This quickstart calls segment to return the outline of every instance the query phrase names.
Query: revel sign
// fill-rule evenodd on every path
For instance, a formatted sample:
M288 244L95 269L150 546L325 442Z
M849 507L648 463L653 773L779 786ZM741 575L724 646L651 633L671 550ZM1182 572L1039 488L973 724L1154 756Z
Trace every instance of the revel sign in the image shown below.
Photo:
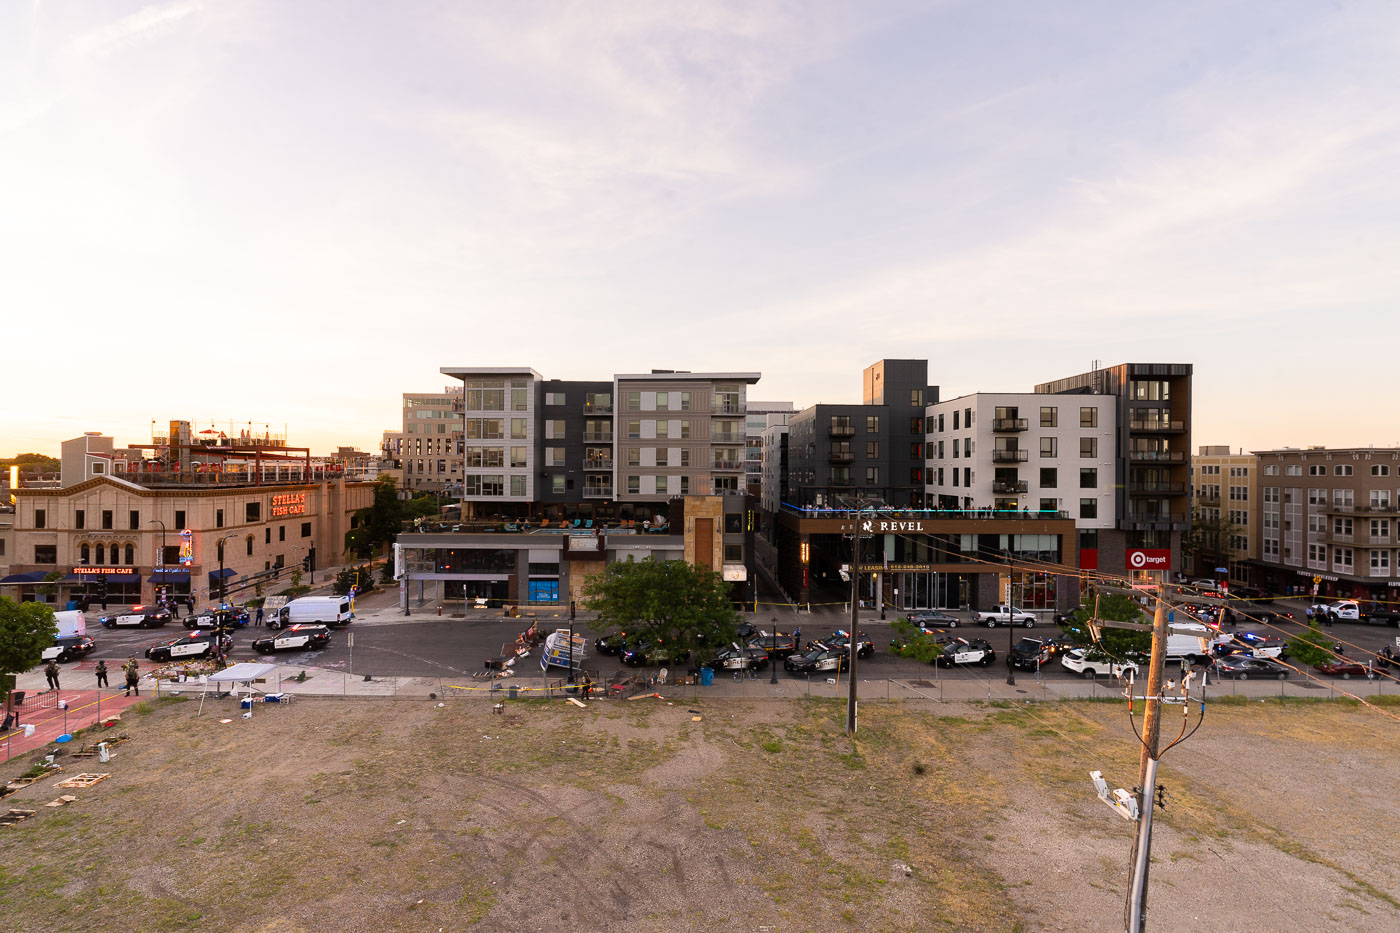
M1126 562L1129 570L1170 570L1170 549L1129 549L1126 553Z

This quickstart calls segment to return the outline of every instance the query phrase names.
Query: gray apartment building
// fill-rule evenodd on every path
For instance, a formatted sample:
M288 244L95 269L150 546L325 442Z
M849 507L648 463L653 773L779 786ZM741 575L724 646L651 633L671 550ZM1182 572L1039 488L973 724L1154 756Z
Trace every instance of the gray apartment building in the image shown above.
M1260 537L1254 584L1272 592L1311 593L1315 580L1321 596L1389 602L1400 599L1400 573L1396 572L1400 541L1400 448L1315 448L1256 451Z

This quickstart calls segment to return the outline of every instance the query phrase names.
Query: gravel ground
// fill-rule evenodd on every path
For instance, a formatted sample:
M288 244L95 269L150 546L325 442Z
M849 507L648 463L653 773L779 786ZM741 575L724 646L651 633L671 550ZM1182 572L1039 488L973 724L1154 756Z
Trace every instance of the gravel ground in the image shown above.
M1112 786L1131 786L1136 777L1135 740L1121 704L864 704L858 742L842 736L843 706L831 701L606 702L580 709L560 702L518 702L496 716L487 702L372 699L302 700L243 719L226 699L196 718L193 702L166 703L123 724L133 737L107 767L113 776L60 810L41 806L60 792L47 780L7 798L6 806L38 809L36 816L0 834L0 902L6 930L463 930L1120 930L1132 827L1096 800L1086 772L1101 768ZM1400 723L1350 703L1213 703L1202 730L1165 757L1158 778L1168 791L1153 847L1151 919L1214 931L1400 929L1393 789Z

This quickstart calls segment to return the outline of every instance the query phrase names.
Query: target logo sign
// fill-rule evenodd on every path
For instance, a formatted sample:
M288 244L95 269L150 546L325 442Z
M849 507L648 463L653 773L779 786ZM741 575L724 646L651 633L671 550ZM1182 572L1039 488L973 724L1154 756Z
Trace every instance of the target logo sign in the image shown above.
M1128 549L1127 554L1127 565L1130 570L1170 570L1170 549Z

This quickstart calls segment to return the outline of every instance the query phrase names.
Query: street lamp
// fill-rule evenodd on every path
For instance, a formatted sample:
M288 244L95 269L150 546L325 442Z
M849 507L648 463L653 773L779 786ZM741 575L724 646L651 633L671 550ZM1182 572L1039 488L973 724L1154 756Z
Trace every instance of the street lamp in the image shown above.
M164 521L157 519L150 519L147 524L153 523L161 526L161 541L158 565L158 575L161 585L165 585L165 568L164 561L166 541L166 527Z
M1011 552L1013 536L1008 530L1007 537L1006 557L1007 563L1007 586L1005 607L1007 616L1008 641L1007 656L1007 676L1006 683L1012 686L1016 684L1012 654L1014 642L1015 617L1012 596L1014 591L1012 583L1012 563Z
M226 540L237 537L237 533L231 533L219 538L216 543L216 548L220 565L219 578L219 589L221 602L227 602L227 588L224 571L224 549L223 545Z

